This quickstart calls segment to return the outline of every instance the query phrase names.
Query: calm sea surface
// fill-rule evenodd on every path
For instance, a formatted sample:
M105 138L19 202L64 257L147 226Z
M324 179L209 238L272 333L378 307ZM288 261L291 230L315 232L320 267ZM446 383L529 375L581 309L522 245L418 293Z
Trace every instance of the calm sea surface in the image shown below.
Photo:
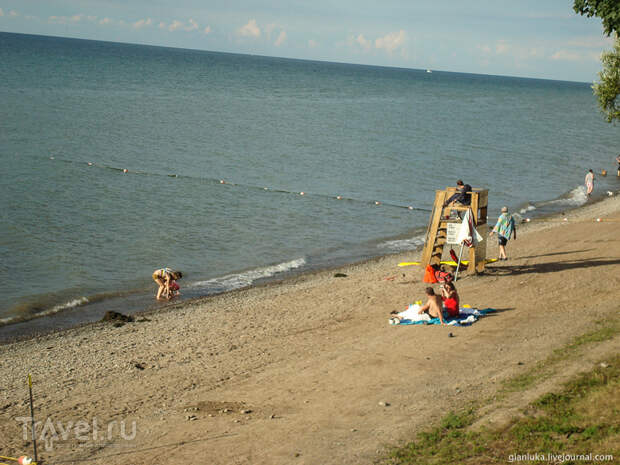
M0 33L0 149L1 171L0 274L5 289L0 308L3 335L41 324L62 324L107 310L137 311L153 305L155 286L150 277L153 269L166 266L182 270L187 277L180 282L185 299L251 284L258 280L419 247L436 189L454 184L457 178L490 191L490 215L496 215L502 204L532 215L570 208L586 201L581 185L587 169L606 169L615 175L597 179L596 191L620 190L613 160L618 149L617 129L601 120L589 84L305 61L38 36ZM31 317L54 314L54 319Z

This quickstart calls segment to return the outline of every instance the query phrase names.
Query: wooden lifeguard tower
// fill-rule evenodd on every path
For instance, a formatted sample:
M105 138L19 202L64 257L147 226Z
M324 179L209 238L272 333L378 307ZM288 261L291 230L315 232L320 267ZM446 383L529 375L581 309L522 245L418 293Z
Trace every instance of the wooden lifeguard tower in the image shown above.
M421 261L422 268L426 268L428 264L440 264L448 237L448 228L450 223L461 225L461 218L450 219L450 211L456 211L462 215L471 208L475 228L484 240L470 248L465 247L469 253L463 253L462 260L469 260L467 270L471 273L479 273L484 271L486 260L486 248L488 233L487 217L488 189L472 189L470 206L457 205L444 207L445 201L456 192L456 187L449 187L444 190L437 190L433 207L425 239L425 244Z

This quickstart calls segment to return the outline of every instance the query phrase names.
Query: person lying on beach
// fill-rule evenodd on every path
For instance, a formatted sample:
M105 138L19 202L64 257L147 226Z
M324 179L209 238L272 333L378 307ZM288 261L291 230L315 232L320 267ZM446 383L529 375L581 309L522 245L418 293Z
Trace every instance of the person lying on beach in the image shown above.
M442 325L445 325L443 307L441 297L435 294L432 287L427 287L425 291L428 299L425 305L422 306L417 314L428 313L431 318L439 318ZM448 314L446 311L445 317L448 318Z
M170 290L170 283L182 278L182 273L179 271L174 271L168 268L161 268L163 269L158 269L153 272L152 277L159 287L156 296L156 300L161 300L162 296L166 299L171 299Z
M445 282L441 287L441 296L443 303L443 308L450 318L454 318L459 316L459 296L453 283L451 282Z

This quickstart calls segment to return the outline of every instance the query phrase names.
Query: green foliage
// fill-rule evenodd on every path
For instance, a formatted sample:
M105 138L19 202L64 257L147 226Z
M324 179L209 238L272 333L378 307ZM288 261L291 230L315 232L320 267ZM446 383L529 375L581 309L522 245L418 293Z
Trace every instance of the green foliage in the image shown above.
M597 98L598 104L601 111L605 116L606 121L610 123L615 120L620 120L620 109L618 105L618 96L620 93L620 37L616 35L616 39L612 51L603 52L601 59L604 68L598 73L600 81L594 83L592 87Z
M574 0L574 4L573 8L576 13L590 17L595 16L601 19L604 27L605 34L608 36L613 32L619 33L620 29L620 2L617 0Z
M523 454L547 453L577 455L589 451L603 451L615 456L620 452L620 365L620 355L615 355L603 365L597 364L594 369L576 376L568 382L558 391L545 394L529 405L520 416L514 417L507 427L473 427L478 413L472 408L447 414L437 426L419 434L416 440L400 448L393 450L390 455L379 463L387 465L472 464L487 464L504 463L516 451ZM588 342L608 340L608 334L594 332L577 339L576 347ZM600 404L602 398L605 403L603 414Z

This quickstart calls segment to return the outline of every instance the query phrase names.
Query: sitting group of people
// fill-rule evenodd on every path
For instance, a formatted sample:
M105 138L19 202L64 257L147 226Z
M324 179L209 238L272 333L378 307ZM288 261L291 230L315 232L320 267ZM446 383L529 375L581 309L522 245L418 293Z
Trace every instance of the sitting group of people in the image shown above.
M450 318L455 318L459 316L460 308L460 299L457 291L452 281L447 281L441 284L441 295L435 294L433 287L427 287L425 291L427 298L425 305L417 305L411 306L403 312L392 312L393 316L389 319L391 324L399 324L403 319L414 320L419 320L421 315L426 314L426 319L438 318L441 324L446 324L446 320Z
M442 325L445 324L445 320L449 318L454 318L459 316L459 305L460 305L458 292L452 282L446 282L441 285L441 295L437 295L432 287L427 287L425 291L427 298L427 302L422 306L418 312L418 314L426 313L432 318L439 318Z

